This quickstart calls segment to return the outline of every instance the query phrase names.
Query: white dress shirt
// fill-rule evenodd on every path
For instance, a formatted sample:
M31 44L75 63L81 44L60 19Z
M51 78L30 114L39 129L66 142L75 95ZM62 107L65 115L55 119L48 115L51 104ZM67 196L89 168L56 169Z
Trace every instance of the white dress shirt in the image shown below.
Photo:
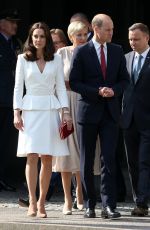
M100 48L101 44L97 42L93 37L92 40L92 41L94 45L96 52L100 63ZM104 54L105 56L105 61L107 65L107 47L105 42L103 45Z

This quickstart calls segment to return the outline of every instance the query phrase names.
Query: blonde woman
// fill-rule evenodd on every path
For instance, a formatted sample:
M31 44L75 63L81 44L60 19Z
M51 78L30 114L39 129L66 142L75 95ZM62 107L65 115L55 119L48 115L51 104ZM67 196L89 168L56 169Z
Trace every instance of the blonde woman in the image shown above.
M72 206L71 185L71 181L72 175L75 175L77 185L76 187L77 205L78 209L82 210L83 208L83 200L82 187L80 177L80 159L79 146L77 138L76 119L76 114L77 102L78 94L72 92L69 86L69 77L71 60L72 58L74 49L78 46L83 44L87 42L88 29L86 25L80 21L76 21L69 24L68 29L68 36L72 44L71 46L67 46L58 50L57 52L61 55L63 62L65 80L69 101L69 107L70 111L73 121L75 130L73 134L68 137L67 142L68 140L68 145L70 152L70 156L62 157L58 157L54 158L54 170L57 171L61 172L63 188L64 190L64 198L65 202L63 210L64 215L68 215L72 214Z

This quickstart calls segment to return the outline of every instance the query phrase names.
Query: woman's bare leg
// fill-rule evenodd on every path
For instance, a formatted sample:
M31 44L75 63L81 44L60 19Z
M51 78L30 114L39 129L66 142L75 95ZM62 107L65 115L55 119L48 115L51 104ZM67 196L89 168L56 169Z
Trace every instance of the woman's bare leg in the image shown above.
M42 156L41 157L41 167L39 177L39 185L40 189L39 190L40 192L38 201L37 205L38 209L38 216L42 218L43 218L47 217L45 209L45 203L46 197L48 190L50 182L50 180L52 172L52 156L44 155Z
M32 153L27 155L26 169L25 170L26 178L29 194L29 203L28 216L34 216L36 215L37 207L36 191L37 181L38 170L37 168L38 158L38 154L34 154Z
M75 174L76 178L76 190L77 204L78 209L81 210L83 209L83 198L82 185L81 181L80 172L76 172Z
M71 188L71 181L72 173L70 172L61 172L62 182L64 193L64 198L65 202L64 206L63 213L67 215L71 214L72 204Z

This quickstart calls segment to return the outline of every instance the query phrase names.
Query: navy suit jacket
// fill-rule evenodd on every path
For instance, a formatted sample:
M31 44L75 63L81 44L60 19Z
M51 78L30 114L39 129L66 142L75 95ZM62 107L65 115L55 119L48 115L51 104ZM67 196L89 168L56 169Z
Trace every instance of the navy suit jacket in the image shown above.
M17 58L17 54L21 53L21 48L22 50L21 44L14 36L12 39L12 49L9 45L7 41L1 33L0 34L0 107L8 107L12 108L13 106L13 95L15 79L15 71Z
M100 65L95 48L93 44L92 40L84 45L78 47L74 50L74 54L72 60L71 67L70 76L69 80L71 89L81 95L79 101L78 106L77 121L80 123L86 123L97 124L101 120L105 106L106 102L110 113L113 119L118 122L120 118L120 114L121 110L119 97L123 94L124 90L127 86L129 81L128 73L126 67L126 61L121 46L111 43L107 43L107 65L106 80L103 79L103 77ZM99 87L105 87L103 86L110 87L114 90L115 96L111 98L104 98L98 95Z
M87 41L90 41L92 39L93 35L93 31L90 31L88 37Z
M127 62L127 68L130 75L130 84L125 91L123 98L123 102L122 119L122 127L126 129L127 128L129 128L132 121L133 116L134 116L137 126L141 129L150 129L150 50L148 53L139 75L139 76L137 81L135 85L132 80L132 65L134 57L134 51L132 51L125 55Z

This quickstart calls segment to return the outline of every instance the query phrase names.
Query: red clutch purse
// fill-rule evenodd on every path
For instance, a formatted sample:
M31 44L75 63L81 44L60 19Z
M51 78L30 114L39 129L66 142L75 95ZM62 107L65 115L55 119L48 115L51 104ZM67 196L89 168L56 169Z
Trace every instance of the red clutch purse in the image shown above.
M61 139L65 139L66 138L71 134L74 132L74 127L72 123L72 127L71 130L68 130L67 127L67 123L61 123L59 130L60 136Z

